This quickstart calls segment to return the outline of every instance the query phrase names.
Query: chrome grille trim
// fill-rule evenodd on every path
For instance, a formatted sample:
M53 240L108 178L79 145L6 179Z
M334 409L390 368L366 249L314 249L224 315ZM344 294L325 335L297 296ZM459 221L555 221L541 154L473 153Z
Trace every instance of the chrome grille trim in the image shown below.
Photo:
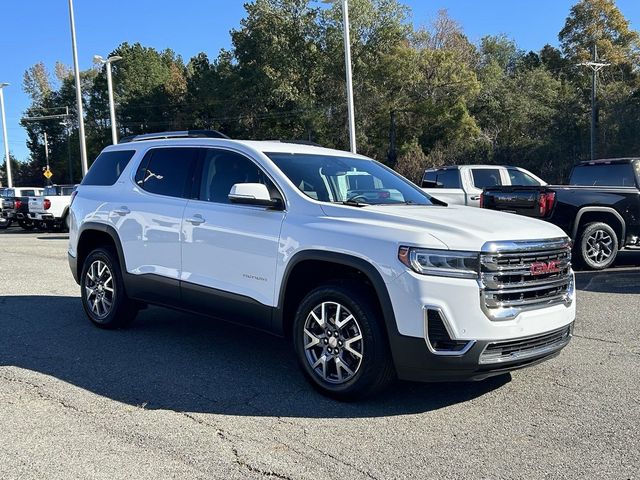
M479 283L481 291L481 305L486 315L492 320L500 321L513 319L524 310L537 309L559 304L571 305L573 299L574 289L573 274L571 267L571 241L567 238L520 242L516 241L498 242L490 242L483 247L480 259ZM557 271L534 273L535 264L546 264L553 261L557 263Z
M561 349L568 344L572 336L572 330L573 324L572 324L557 330L538 335L512 340L489 343L484 349L479 358L479 364L493 364L516 361L520 361L539 356L549 355Z

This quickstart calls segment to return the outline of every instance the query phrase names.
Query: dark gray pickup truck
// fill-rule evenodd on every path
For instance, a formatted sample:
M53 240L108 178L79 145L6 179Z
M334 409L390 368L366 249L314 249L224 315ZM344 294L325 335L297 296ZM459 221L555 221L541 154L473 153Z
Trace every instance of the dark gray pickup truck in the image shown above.
M605 269L613 263L620 249L640 247L640 158L622 158L583 162L573 167L568 185L495 187L484 189L481 200L481 207L514 213L545 220L562 228L574 241L574 255L583 266L593 269Z

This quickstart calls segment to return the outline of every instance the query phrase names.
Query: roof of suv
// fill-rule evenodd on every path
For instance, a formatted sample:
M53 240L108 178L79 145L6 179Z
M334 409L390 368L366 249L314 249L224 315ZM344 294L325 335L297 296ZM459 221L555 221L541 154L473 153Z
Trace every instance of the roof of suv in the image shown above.
M191 138L179 137L181 138L163 138L141 139L134 142L128 142L110 146L105 148L106 151L116 149L132 149L139 145L147 147L151 144L159 146L164 145L223 146L243 145L260 152L265 153L318 154L333 156L345 156L365 158L364 156L340 150L333 149L297 142L290 142L275 140L262 141L254 140L241 140L218 138L193 137Z

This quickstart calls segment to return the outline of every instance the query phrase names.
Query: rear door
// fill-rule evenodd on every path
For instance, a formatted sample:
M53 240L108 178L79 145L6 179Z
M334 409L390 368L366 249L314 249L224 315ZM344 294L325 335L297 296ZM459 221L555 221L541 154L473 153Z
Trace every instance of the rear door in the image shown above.
M182 299L191 308L207 314L233 319L238 322L269 329L271 308L275 304L274 299L276 268L280 232L285 212L261 207L231 203L227 197L233 185L239 183L262 183L267 185L272 197L282 199L282 195L268 175L250 158L234 151L217 148L205 148L203 152L198 198L189 201L184 213L182 253Z
M118 232L123 248L128 273L139 276L134 284L136 289L135 296L162 303L172 303L179 298L179 281L181 269L181 252L180 239L183 214L192 188L194 171L199 151L195 148L171 147L159 147L148 150L137 168L135 179L135 187L126 196L125 200L113 202L110 218Z

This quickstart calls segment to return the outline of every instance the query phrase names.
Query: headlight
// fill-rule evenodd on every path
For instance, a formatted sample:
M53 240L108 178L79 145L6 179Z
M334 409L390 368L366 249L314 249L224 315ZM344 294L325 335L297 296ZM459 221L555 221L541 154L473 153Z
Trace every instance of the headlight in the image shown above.
M457 251L441 250L435 250L402 246L399 250L398 255L399 260L408 267L420 274L461 278L477 278L479 267L479 253Z

